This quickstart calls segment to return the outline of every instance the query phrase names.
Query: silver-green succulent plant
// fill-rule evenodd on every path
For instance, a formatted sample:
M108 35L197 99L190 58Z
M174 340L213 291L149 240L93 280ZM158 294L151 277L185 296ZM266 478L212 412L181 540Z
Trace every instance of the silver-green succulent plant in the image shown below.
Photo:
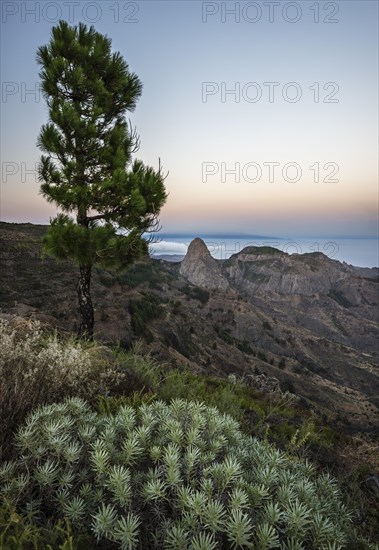
M270 549L309 549L344 548L351 517L342 503L337 483L329 476L318 476L310 463L295 460L267 444L242 433L237 422L231 417L203 404L177 399L168 404L158 401L140 406L137 410L123 405L115 415L96 415L82 399L70 398L61 403L42 407L32 412L15 437L20 456L16 461L4 464L0 470L1 494L26 514L36 508L35 499L39 498L38 520L68 518L75 528L90 531L95 539L125 550L156 548L165 550Z

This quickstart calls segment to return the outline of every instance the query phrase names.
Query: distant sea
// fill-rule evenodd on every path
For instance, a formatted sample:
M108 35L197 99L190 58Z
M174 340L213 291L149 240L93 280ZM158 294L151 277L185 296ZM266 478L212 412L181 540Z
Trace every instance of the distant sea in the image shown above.
M300 254L315 252L321 252L332 259L352 265L362 267L379 267L379 243L377 238L357 238L352 237L324 238L274 237L239 235L183 235L177 234L159 233L156 240L151 246L152 255L177 255L182 256L186 254L189 243L197 236L201 237L206 244L212 256L217 259L227 259L233 254L237 253L247 246L270 246L291 254L295 253Z

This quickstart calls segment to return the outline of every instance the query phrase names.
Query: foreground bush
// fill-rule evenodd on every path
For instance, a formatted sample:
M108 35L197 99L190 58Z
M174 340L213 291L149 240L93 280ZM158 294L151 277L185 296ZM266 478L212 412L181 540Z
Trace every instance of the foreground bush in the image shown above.
M278 548L288 549L345 548L350 521L349 514L341 502L336 482L327 475L318 476L308 462L295 461L272 447L242 433L236 421L227 415L221 415L216 408L178 399L167 405L160 401L139 406L137 410L123 405L115 415L103 415L93 412L87 403L77 398L70 398L61 403L37 408L18 431L16 439L19 457L16 461L4 463L0 471L1 495L25 517L38 524L67 519L77 532L90 532L102 548L140 549L155 548L171 550L190 549Z
M8 502L4 501L0 506L0 550L87 550L90 548L88 538L84 539L76 534L73 535L69 521L66 519L51 525L39 526L24 519Z
M12 433L17 425L24 420L26 414L38 405L53 402L72 395L94 400L98 394L103 394L120 382L122 376L117 370L116 365L109 360L102 359L94 347L86 349L79 343L73 340L63 341L56 335L46 335L40 322L15 317L10 319L0 319L0 388L1 402L0 441L0 455L8 454Z

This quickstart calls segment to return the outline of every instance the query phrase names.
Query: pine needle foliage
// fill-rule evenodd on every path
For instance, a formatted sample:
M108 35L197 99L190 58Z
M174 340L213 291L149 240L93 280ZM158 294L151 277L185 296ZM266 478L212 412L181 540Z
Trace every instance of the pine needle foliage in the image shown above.
M108 268L122 269L148 252L148 245L142 234L158 228L157 216L166 199L166 195L161 167L157 171L131 156L138 150L139 138L126 119L126 113L134 110L142 91L142 85L136 74L132 73L120 53L111 51L111 39L82 23L73 27L63 20L52 29L51 41L37 50L37 61L41 67L40 78L49 113L49 121L42 126L37 143L42 152L39 174L42 195L50 202L55 203L62 211L53 219L44 243L45 251L60 259L73 259L79 266L78 296L81 316L80 334L92 339L94 320L90 291L91 269L95 264Z

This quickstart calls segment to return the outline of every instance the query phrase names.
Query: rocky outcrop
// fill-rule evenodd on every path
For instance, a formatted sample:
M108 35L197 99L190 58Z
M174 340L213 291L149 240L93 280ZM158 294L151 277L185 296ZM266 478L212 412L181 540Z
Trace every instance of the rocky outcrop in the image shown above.
M218 262L211 255L203 240L199 238L195 238L190 244L186 255L180 266L179 273L191 283L197 286L211 290L219 290L223 291L227 289L229 285L227 280L222 274Z
M281 393L280 384L277 378L273 377L266 376L265 374L256 375L252 374L247 376L246 379L247 384L256 389L264 393Z
M303 296L327 295L335 297L348 306L362 302L358 292L349 291L350 299L344 297L344 293L351 285L352 272L343 268L341 263L330 259L321 253L313 253L300 255L296 254L290 255L270 247L248 247L225 262L225 269L226 275L230 282L251 292L262 295Z

